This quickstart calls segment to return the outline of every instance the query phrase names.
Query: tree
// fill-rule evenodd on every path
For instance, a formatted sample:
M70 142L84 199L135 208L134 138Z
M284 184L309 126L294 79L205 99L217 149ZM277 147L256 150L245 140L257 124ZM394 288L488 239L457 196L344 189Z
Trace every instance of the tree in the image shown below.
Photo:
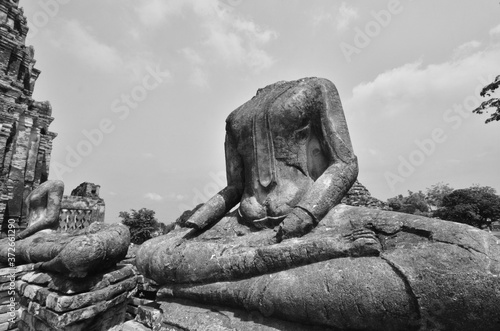
M173 227L165 225L157 220L155 217L155 212L152 210L143 208L137 211L131 208L131 212L120 212L118 217L122 218L122 223L129 227L132 243L140 245L145 241L162 234L168 233Z
M439 183L433 185L429 188L426 189L426 196L425 198L429 205L431 210L436 210L436 209L441 207L442 205L442 201L445 196L451 193L454 189L450 187L448 183L439 182Z
M408 191L408 195L409 196L405 197L401 194L395 197L388 199L387 201L390 207L395 211L410 214L427 215L430 209L428 203L427 203L425 194L421 191L417 192Z
M482 102L480 106L473 110L473 113L482 114L486 109L495 108L494 112L490 116L490 118L486 119L485 124L494 121L500 121L500 98L492 98L488 100L483 102ZM490 97L500 86L500 75L496 77L495 81L491 83L484 87L480 93L481 97L486 97L484 96Z
M497 220L500 216L500 197L492 192L490 187L474 187L455 190L443 198L442 207L433 214L442 219L467 224L481 228L491 226L491 222Z
M485 193L496 194L496 189L493 188L489 186L480 186L479 184L475 183L469 189L473 190L474 191Z

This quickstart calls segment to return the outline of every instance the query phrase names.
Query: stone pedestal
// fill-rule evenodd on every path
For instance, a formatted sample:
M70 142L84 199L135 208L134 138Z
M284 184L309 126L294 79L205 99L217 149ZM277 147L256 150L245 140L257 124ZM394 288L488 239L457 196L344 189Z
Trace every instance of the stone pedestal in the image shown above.
M137 281L136 274L131 266L125 265L104 273L83 278L69 278L59 275L40 272L30 272L20 278L17 282L16 287L20 297L20 313L19 330L32 331L67 330L105 331L124 322L128 299L131 293L135 289Z

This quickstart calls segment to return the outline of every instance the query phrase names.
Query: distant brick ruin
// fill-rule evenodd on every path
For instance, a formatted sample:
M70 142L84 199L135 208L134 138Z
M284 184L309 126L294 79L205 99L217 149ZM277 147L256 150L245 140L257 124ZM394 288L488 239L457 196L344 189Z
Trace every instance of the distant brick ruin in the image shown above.
M27 22L22 9L18 7L18 1L14 0L0 2L0 214L2 220L15 219L22 228L25 214L23 198L48 178L52 141L57 135L49 130L49 126L53 120L51 116L52 110L49 102L38 102L32 99L33 90L40 71L35 68L34 51L33 47L25 45L25 39L28 31ZM3 222L2 229L7 223Z
M356 181L341 202L342 203L352 206L365 207L374 209L387 210L393 210L386 203L371 196L371 194L366 187L356 180Z
M61 205L61 211L59 217L59 230L65 231L81 229L85 228L94 222L104 222L105 212L105 204L103 199L99 197L99 192L100 186L92 183L84 182L72 191L71 196L64 196Z

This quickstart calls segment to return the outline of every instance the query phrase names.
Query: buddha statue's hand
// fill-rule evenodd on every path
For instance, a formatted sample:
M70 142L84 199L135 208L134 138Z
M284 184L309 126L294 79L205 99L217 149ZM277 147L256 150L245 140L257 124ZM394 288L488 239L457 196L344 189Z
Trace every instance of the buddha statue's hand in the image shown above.
M279 226L277 230L276 238L277 242L281 242L281 241L289 238L300 237L306 234L312 230L317 224L317 222L312 215L311 215L303 209L299 207L295 207L292 211L282 222Z
M343 236L346 239L351 242L352 248L351 252L353 256L368 256L379 255L381 249L381 245L379 240L376 235L372 230L364 228L359 228L361 229L356 229L349 233Z

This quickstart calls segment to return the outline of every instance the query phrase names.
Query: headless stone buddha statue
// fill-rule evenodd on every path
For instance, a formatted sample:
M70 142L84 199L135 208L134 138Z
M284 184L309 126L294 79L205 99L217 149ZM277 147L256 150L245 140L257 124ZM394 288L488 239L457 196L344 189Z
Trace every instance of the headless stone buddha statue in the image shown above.
M26 229L15 235L15 245L10 244L12 241L7 238L0 240L0 263L6 263L13 260L8 260L9 252L13 252L12 247L15 247L15 266L34 262L34 268L45 271L61 273L70 277L83 277L91 273L102 271L112 267L124 258L127 252L130 241L130 236L128 228L121 224L105 225L101 223L93 223L87 229L68 232L57 231L59 224L59 216L64 188L63 181L51 180L43 183L29 194L26 199L26 203L28 211L28 225Z
M466 330L474 328L493 330L499 327L500 317L500 249L496 238L480 230L461 224L406 214L339 205L340 201L356 179L358 171L357 160L352 148L342 106L335 86L328 79L306 78L295 81L277 83L259 90L256 96L230 114L226 121L226 164L228 185L203 205L179 228L166 235L144 242L137 255L136 264L140 272L164 286L159 293L168 300L186 299L199 303L229 306L251 311L258 311L265 316L299 323L339 329L374 330L416 330L437 327L453 330Z

